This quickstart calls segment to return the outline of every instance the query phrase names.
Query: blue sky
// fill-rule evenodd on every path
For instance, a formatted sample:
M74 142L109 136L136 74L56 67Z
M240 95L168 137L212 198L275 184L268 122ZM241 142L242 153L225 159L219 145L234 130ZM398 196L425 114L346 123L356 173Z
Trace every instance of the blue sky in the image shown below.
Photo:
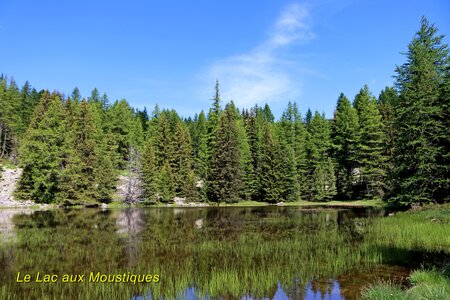
M413 1L345 1L290 1L278 0L240 1L232 0L224 1L198 0L186 1L0 1L0 72L12 76L21 85L26 79L36 88L56 89L69 95L76 85L85 97L95 87L108 94L110 100L126 98L133 107L152 109L156 103L165 108L175 108L182 116L190 116L210 106L215 80L220 80L222 101L232 100L241 108L269 102L276 116L280 116L288 101L297 101L303 113L309 107L331 117L339 93L344 92L351 100L365 83L376 96L387 85L392 85L395 66L404 62L403 52L419 27L420 17L424 15L437 26L442 34L450 34L450 1ZM444 41L450 43L447 36Z

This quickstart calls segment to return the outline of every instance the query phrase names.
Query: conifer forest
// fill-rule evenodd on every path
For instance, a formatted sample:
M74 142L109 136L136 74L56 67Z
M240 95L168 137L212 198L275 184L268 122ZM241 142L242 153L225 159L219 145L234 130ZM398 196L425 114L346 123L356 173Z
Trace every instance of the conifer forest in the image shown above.
M28 199L39 203L78 204L111 203L119 174L130 173L139 178L143 191L139 198L129 200L146 204L171 203L176 196L192 201L216 203L223 202L233 203L250 200L272 203L302 200L319 201L382 198L393 205L406 207L415 203L448 202L450 195L450 82L448 45L443 44L436 27L423 18L419 29L408 46L404 62L395 68L395 86L385 88L377 97L364 85L356 95L338 95L333 117L288 101L281 118L275 119L269 105L239 108L232 102L225 103L221 98L219 80L211 91L210 109L192 116L181 116L175 111L155 106L152 111L133 109L125 99L113 101L96 89L87 97L82 97L76 87L69 96L56 91L37 90L27 82L20 88L10 76L2 75L0 83L0 157L22 167L23 172L14 195L19 199Z

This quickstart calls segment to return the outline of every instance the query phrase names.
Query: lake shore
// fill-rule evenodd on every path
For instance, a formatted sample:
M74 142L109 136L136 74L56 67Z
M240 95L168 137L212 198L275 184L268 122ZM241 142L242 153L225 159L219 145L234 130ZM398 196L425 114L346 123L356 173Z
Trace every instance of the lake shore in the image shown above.
M181 204L174 203L147 205L138 203L134 204L129 204L117 202L112 202L106 205L98 204L98 207L109 208L145 207L153 208L152 207L158 208L165 207L179 208L188 207L249 207L272 206L304 207L331 208L347 208L370 207L382 208L386 204L380 200L366 200L344 201L333 200L328 202L316 202L302 201L288 202L272 203L253 201L245 201L237 203L221 203L218 205L215 203L195 202L191 202L180 205ZM41 204L30 201L11 201L6 204L0 203L0 209L28 208L41 210L44 209L55 209L61 207L55 204Z

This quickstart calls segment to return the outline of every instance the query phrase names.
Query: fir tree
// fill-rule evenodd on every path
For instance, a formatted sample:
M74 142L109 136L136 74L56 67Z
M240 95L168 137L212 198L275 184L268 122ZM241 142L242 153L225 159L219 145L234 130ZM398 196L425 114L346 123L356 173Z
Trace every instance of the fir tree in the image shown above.
M61 96L55 93L51 94L47 92L44 93L35 110L29 127L25 135L20 151L21 164L23 171L17 188L16 195L19 199L32 200L38 203L50 203L55 202L56 196L59 192L59 186L61 178L61 172L62 154L61 149L63 142L63 129L62 125L63 111Z
M266 120L263 124L262 129L262 143L260 167L259 180L260 178L260 189L259 194L261 198L261 201L272 203L282 201L283 188L281 185L281 164L280 159L281 155L280 151L280 147L272 128L271 124Z
M353 173L358 164L358 150L360 138L360 131L357 111L352 107L350 101L342 92L337 100L337 105L332 123L332 137L334 148L334 157L336 161L336 168L335 172L336 180L337 197L341 199L351 199L353 196L353 183L355 180Z
M394 108L398 101L398 95L393 87L386 87L380 94L378 99L378 103L379 109L381 116L383 125L385 141L384 151L384 155L386 159L384 168L387 173L391 173L392 169L393 159L393 150L395 138L394 119ZM390 188L385 185L385 188Z
M143 201L153 204L159 202L158 193L158 174L153 146L150 142L147 142L144 150L141 163L142 163L141 172L141 179L143 182L144 196L145 200Z
M242 177L240 165L240 156L238 134L238 130L236 122L236 115L234 105L228 104L223 112L220 116L215 139L214 147L212 151L210 170L208 181L208 190L209 200L216 202L237 202L239 199L240 190L242 187Z
M448 121L444 117L448 112L448 106L445 106L442 100L442 86L449 69L448 45L442 43L443 35L437 35L437 28L429 23L427 19L422 18L420 29L408 46L407 62L396 68L396 86L400 94L395 110L394 128L396 132L394 146L394 166L391 179L393 197L387 199L397 205L409 206L414 203L425 203L433 201L443 202L448 200L449 181L448 162L443 157L448 156L448 150L442 142L444 136L448 137Z
M311 120L308 132L307 152L308 166L308 181L306 197L307 200L322 201L330 200L336 193L334 168L329 154L331 150L332 144L330 134L329 122L325 118L324 116L316 112Z
M376 100L369 91L367 85L356 95L354 106L358 113L359 126L360 132L360 139L357 156L360 188L363 197L371 198L382 195L383 191L382 189L384 180L385 172L383 168L385 164L385 158L383 154L384 150L385 140L383 125L380 112L379 112Z

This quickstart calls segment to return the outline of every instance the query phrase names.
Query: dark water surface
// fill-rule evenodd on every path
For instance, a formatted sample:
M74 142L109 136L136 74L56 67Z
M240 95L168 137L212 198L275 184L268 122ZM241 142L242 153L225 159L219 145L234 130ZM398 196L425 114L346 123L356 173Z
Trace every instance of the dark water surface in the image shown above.
M36 211L25 212L0 210L0 298L88 298L107 297L114 299L358 299L364 286L380 279L403 283L413 266L387 257L371 247L366 233L372 219L384 217L384 211L377 209L308 209L293 207L209 208L137 208L104 210L94 209ZM158 274L160 278L158 283L61 283L34 283L37 272L41 274L57 274L60 280L63 274L84 274L87 281L90 272L106 274ZM32 275L31 283L16 283L18 273Z

